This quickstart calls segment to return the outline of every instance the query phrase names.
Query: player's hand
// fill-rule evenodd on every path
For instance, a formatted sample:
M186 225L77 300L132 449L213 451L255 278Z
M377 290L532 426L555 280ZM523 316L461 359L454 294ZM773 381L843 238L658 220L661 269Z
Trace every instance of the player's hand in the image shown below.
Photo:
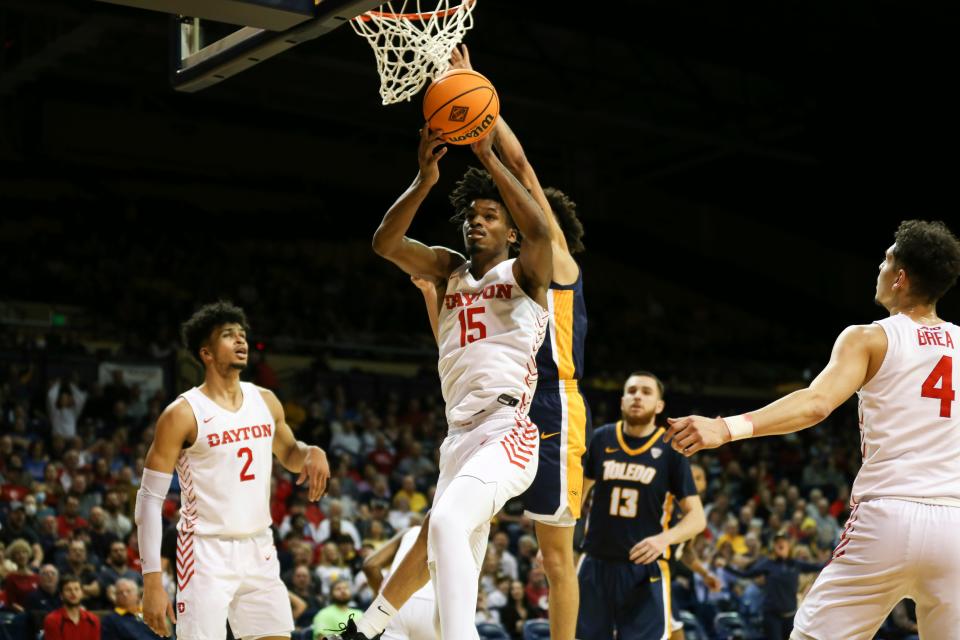
M721 591L722 587L722 582L717 575L711 572L707 572L703 577L704 584L707 586L710 591L715 593Z
M296 484L301 485L309 479L309 486L308 497L309 501L317 501L324 495L330 474L329 464L325 452L319 447L311 446L308 450L301 472Z
M155 580L145 579L142 608L143 622L158 636L166 637L172 635L167 622L169 618L175 625L177 621L172 605L160 579L158 572Z
M663 437L664 442L672 442L672 448L688 457L703 449L710 449L718 447L730 441L730 433L722 418L708 418L701 416L688 416L681 418L668 418L667 420L670 426Z
M432 186L439 180L438 160L446 154L447 148L444 144L442 131L429 129L426 122L420 131L420 141L418 151L418 159L421 179L426 183Z
M411 276L411 280L418 289L425 293L436 293L436 286L432 280L421 276L415 275Z
M463 69L472 70L473 68L470 61L469 52L465 44L453 47L449 63L449 69Z
M629 554L630 560L637 564L649 564L662 557L668 546L668 540L661 534L646 538L635 545L634 545Z

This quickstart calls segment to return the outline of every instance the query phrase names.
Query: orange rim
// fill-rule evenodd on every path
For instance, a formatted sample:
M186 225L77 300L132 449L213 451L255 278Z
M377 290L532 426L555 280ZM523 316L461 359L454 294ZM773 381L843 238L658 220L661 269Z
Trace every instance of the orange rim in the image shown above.
M414 20L425 21L435 17L444 18L454 14L469 5L473 4L476 0L465 0L461 4L455 7L440 11L420 13L395 13L378 11L372 10L358 16L355 19L366 22L370 20L372 17L384 19L405 20Z

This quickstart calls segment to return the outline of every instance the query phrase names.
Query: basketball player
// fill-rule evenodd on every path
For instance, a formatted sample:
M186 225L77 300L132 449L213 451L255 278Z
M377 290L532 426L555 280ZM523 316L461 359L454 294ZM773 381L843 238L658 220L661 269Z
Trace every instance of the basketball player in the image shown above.
M548 328L547 293L552 274L552 248L549 226L541 208L494 153L492 134L470 146L487 170L469 169L451 196L469 258L444 247L429 247L404 236L416 212L439 177L438 162L445 152L441 132L423 127L419 152L420 171L412 185L389 210L374 237L374 250L412 276L431 278L437 288L439 369L449 431L441 449L440 476L427 530L427 558L438 601L440 638L475 638L474 619L480 568L487 542L489 521L505 502L528 488L536 472L539 440L536 428L527 417L537 380L536 353ZM382 592L357 624L350 620L342 638L373 638L397 611ZM406 584L424 585L419 579L423 557L411 552L414 580L405 577ZM401 605L412 592L406 588L396 602ZM516 260L509 255L523 236Z
M158 420L154 440L148 452L135 511L144 582L143 621L159 635L168 635L167 618L175 623L178 640L212 640L225 638L227 620L235 636L242 639L287 638L294 627L287 591L279 576L279 565L270 527L270 481L274 454L286 469L300 473L297 485L309 480L309 500L321 498L330 472L324 450L297 441L285 421L282 405L272 392L238 379L248 362L247 323L243 310L224 301L203 306L181 327L185 346L204 365L205 382L181 395L166 408ZM176 467L181 489L181 513L178 525L177 554L178 591L176 616L161 583L160 550L162 529L161 510Z
M573 552L574 527L580 515L583 475L582 461L589 410L578 383L583 374L583 358L587 321L580 268L571 254L583 251L583 227L576 214L576 204L564 193L556 189L542 187L516 136L502 117L497 120L494 144L504 163L543 209L550 228L553 276L547 294L551 322L549 333L537 354L538 383L529 414L541 433L538 471L532 484L522 496L526 516L534 520L548 582L551 637L560 640L574 640L579 599ZM451 68L472 69L467 48L463 45L452 52ZM435 303L431 308L429 282L414 276L414 282L425 294L432 328L437 326Z
M755 412L716 420L696 415L672 420L665 438L686 455L742 438L790 433L818 424L853 394L858 393L863 463L852 489L852 510L831 563L823 570L797 612L792 638L799 640L838 638L861 640L872 638L889 612L904 597L915 599L921 638L956 638L960 624L960 551L954 535L960 524L960 411L952 381L960 379L960 370L955 362L960 341L960 328L938 317L935 304L954 285L960 272L960 242L943 223L909 220L900 225L880 267L875 298L891 315L870 325L851 325L838 336L829 363L809 387L795 392Z
M392 619L382 635L382 640L435 640L436 636L434 621L436 610L436 600L432 584L428 583L414 594L400 609L397 616ZM402 560L413 547L419 535L421 526L413 526L399 533L364 560L363 569L369 584L376 595L380 592L383 581L382 569L389 565L391 574L396 571Z
M662 381L648 371L630 374L625 383L621 404L622 419L614 424L604 425L595 431L586 455L584 491L593 491L579 570L580 604L576 635L579 640L609 640L616 633L619 638L669 639L672 632L671 597L671 578L668 562L672 546L691 539L705 528L706 521L688 461L668 447L658 446L665 429L656 427L656 417L664 408ZM669 526L677 503L684 515L674 527Z

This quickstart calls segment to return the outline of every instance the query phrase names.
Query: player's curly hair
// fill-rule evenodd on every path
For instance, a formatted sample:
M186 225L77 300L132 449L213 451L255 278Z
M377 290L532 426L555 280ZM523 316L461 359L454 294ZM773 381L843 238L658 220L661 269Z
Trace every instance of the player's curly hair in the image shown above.
M583 226L577 215L577 205L570 197L561 190L551 187L544 188L544 193L563 233L570 253L574 254L584 251L585 247L582 241L584 230Z
M469 167L464 175L456 184L454 190L450 193L449 200L455 211L454 215L450 218L450 222L459 225L463 224L471 204L478 199L489 199L500 203L505 214L507 225L517 231L518 240L511 248L511 253L515 253L519 249L520 241L520 233L496 185L489 172L475 167Z
M960 241L942 221L907 220L902 222L895 233L895 243L893 254L897 264L905 270L910 278L912 289L928 302L936 302L955 284L960 274Z
M244 311L229 301L220 300L206 305L197 310L188 320L181 325L181 336L183 344L193 357L202 362L199 356L199 351L208 341L212 332L216 327L230 323L239 323L244 330L249 332L249 326Z

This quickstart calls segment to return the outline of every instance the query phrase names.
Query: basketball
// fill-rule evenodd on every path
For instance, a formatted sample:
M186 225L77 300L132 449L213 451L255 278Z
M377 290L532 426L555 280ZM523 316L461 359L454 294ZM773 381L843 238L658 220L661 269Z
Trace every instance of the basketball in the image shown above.
M423 112L429 128L443 131L446 142L457 145L466 145L480 140L492 131L499 113L499 100L496 90L486 77L474 71L465 69L456 69L444 73L433 81L424 95Z

